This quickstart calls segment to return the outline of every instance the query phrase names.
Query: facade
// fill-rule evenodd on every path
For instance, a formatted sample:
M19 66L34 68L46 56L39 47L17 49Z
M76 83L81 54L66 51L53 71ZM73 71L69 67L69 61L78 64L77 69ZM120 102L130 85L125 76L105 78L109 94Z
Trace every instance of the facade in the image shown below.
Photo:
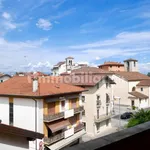
M84 89L79 87L74 86L61 83L52 83L43 77L35 78L31 78L24 76L16 76L1 84L0 85L0 109L1 119L4 124L13 126L36 132L43 133L46 139L44 137L44 143L49 146L55 143L56 144L55 149L59 149L66 145L71 143L80 138L85 132L81 123L82 117L81 113L83 109L79 103L79 99L78 98L80 93L84 91ZM39 140L29 142L29 149L31 150L35 149L39 149L40 143L43 141ZM61 140L67 138L68 142L59 144L55 142L61 141L60 140L56 134L62 132ZM51 121L50 117L55 118L52 126L50 126ZM69 123L67 127L64 123ZM54 108L57 111L53 113ZM60 114L63 116L57 118ZM49 119L46 121L45 123L45 119ZM58 126L58 128L53 128Z
M85 113L83 117L83 122L85 122L87 136L88 134L90 137L94 137L111 127L111 119L113 107L113 85L114 84L116 84L106 76L107 77L102 77L102 79L96 84L92 86L88 87L87 84L85 87L89 90L87 91L82 93L82 98L83 104L85 111Z
M132 106L134 106L140 108L148 107L149 102L148 101L150 100L146 100L148 95L146 93L142 93L142 91L136 86L143 80L149 80L150 78L147 76L138 72L114 72L114 74L110 76L112 80L116 83L114 86L114 96L119 97L121 98L120 103L122 108L124 108L124 111L128 111L128 108L132 108ZM140 106L139 103L142 103ZM138 99L137 101L135 100Z
M68 76L72 79L70 83L71 84L76 85L82 87L83 87L88 90L84 92L82 92L81 97L84 109L82 121L83 121L85 126L87 135L91 137L95 137L102 132L110 127L111 127L111 113L113 109L113 105L112 101L113 95L113 84L115 84L109 77L104 74L107 72L103 72L98 68L88 67L83 69L74 70L73 73ZM63 77L66 78L66 76Z
M84 66L87 66L87 64L82 64L76 63L74 62L74 58L72 57L68 57L64 60L66 61L62 61L53 66L53 67L51 71L52 71L52 75L54 76L58 76L61 75L61 74L66 72L69 73L73 70L78 69Z
M105 63L97 67L99 67L99 68L104 70L107 71L125 71L124 64L118 63L120 62L105 62Z
M31 131L15 127L0 123L0 133L1 131L0 138L0 147L1 149L12 150L29 150L29 141L32 141L36 139L41 139L45 136L42 134Z
M0 73L0 83L4 82L11 78L11 76L7 74L4 74Z

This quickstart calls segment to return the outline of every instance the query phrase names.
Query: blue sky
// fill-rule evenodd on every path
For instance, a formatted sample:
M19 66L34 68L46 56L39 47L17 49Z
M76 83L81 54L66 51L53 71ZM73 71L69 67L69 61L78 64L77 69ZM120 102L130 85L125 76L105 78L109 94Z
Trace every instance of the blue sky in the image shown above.
M150 71L150 4L149 0L12 0L0 0L0 54L1 58L0 61L1 71L25 71L38 70L46 72L50 72L50 67L59 61L63 60L68 56L73 56L76 62L86 62L90 65L96 66L106 61L116 61L121 62L125 59L130 57L138 59L140 71L145 73Z

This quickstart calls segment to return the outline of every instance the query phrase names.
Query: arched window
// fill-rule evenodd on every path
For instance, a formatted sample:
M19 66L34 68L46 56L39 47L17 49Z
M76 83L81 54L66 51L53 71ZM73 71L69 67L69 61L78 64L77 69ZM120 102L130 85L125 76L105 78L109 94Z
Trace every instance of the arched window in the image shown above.
M134 87L133 86L132 91L135 91L136 89L136 87Z

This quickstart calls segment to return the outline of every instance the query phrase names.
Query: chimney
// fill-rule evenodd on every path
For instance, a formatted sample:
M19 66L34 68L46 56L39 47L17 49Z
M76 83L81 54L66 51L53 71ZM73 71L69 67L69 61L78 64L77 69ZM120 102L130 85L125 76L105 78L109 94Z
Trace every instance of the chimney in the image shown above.
M37 92L38 88L38 78L33 78L33 92Z

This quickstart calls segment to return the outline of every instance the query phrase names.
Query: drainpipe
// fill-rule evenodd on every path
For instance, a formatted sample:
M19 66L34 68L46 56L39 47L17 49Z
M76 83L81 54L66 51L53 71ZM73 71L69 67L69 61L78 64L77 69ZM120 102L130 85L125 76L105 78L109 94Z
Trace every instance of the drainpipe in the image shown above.
M35 103L35 132L37 132L37 100L33 99L32 99ZM35 150L37 150L37 139L35 139Z

